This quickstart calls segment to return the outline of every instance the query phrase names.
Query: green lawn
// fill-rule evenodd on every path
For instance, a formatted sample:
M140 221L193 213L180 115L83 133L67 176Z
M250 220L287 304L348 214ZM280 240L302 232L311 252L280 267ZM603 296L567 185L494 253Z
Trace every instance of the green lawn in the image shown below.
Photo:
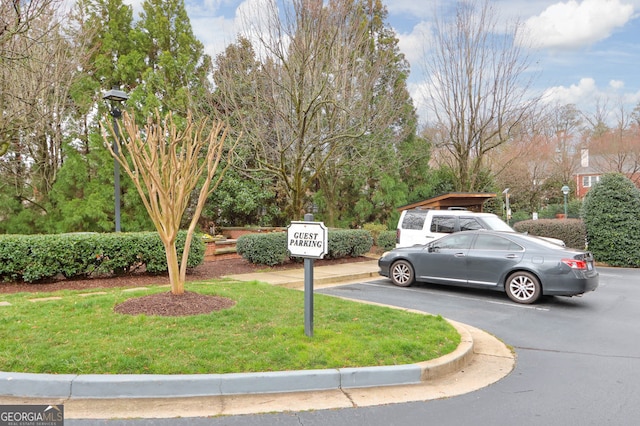
M113 306L129 298L167 291L167 287L152 287L132 293L116 289L103 290L108 294L83 297L79 294L98 290L70 291L42 294L25 293L0 296L0 301L9 302L12 306L0 306L0 371L71 374L182 374L293 370L405 364L433 359L453 351L461 339L453 327L439 316L421 315L389 308L356 303L318 294L314 294L314 335L310 338L304 334L304 293L261 283L250 283L225 280L215 280L210 282L188 283L185 290L231 298L237 302L233 308L204 315L184 317L134 316L115 314ZM33 302L28 299L61 296L61 300Z

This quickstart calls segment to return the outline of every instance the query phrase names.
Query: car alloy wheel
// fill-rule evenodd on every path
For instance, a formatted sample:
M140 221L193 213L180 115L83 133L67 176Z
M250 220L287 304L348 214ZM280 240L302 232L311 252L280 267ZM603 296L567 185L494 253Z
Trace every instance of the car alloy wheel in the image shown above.
M515 302L525 304L530 304L535 302L542 295L540 283L536 276L527 272L521 271L513 274L508 277L505 290L509 298Z
M413 268L410 263L404 260L399 260L391 265L391 279L394 284L401 287L405 287L409 286L413 283L414 279L414 273Z

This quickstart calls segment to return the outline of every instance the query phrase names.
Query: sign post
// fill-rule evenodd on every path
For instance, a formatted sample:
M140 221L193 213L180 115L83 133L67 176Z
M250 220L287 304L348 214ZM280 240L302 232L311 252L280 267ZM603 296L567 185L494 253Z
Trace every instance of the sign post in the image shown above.
M304 257L304 273L305 311L304 315L305 333L308 337L313 337L313 267L314 259L322 259L328 252L328 230L322 222L313 222L313 214L305 214L304 221L292 221L287 232L288 249L292 257Z

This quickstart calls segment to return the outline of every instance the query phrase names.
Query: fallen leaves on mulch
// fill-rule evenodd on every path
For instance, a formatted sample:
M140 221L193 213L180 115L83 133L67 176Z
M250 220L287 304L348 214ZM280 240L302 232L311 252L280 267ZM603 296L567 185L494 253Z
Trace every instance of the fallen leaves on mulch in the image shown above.
M170 292L166 292L133 298L115 306L114 311L121 314L136 315L144 314L151 316L182 316L206 314L216 311L229 308L235 305L235 301L226 297L205 295L193 292L186 291L181 295L175 295Z

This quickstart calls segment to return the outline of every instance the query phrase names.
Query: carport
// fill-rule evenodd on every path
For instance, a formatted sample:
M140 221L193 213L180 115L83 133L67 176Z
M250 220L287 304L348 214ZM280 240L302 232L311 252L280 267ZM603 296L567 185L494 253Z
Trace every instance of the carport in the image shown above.
M496 193L469 193L457 192L455 193L449 193L430 198L425 200L410 204L396 208L400 212L406 210L417 208L441 210L445 210L457 207L465 208L471 211L478 212L482 212L484 203L488 200L496 197Z

